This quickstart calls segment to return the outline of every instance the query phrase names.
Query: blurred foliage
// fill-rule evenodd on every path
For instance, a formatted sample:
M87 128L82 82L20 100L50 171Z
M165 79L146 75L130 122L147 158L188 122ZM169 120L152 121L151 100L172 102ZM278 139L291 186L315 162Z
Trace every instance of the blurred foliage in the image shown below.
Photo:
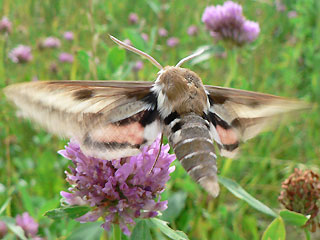
M132 72L132 66L140 57L117 47L107 36L111 34L122 40L129 38L133 45L150 54L163 65L173 65L200 47L211 45L208 57L200 61L192 61L184 65L199 74L205 84L219 85L223 86L232 73L230 87L263 92L299 99L314 103L314 107L311 111L299 114L293 119L280 125L272 132L265 133L243 145L241 157L236 160L218 158L219 174L234 180L251 194L273 209L281 209L277 199L282 182L296 167L312 169L319 173L320 141L320 115L319 111L320 93L320 2L316 0L282 0L286 10L278 11L273 0L239 1L247 18L259 22L262 31L257 41L238 50L236 60L232 65L232 54L219 43L215 43L201 22L202 13L207 5L218 4L224 1L193 1L139 0L135 1L95 0L62 1L56 0L0 0L0 17L6 16L12 21L13 31L8 35L0 34L0 89L13 83L35 80L70 79L113 79L155 81L157 69L147 61L143 69L137 73ZM50 239L64 238L75 239L86 236L91 239L99 239L102 231L97 224L80 224L72 220L62 219L54 221L44 216L45 212L59 206L59 192L67 188L64 172L69 163L56 153L67 142L49 134L31 123L16 116L15 111L0 90L0 205L11 199L1 216L15 216L27 210L40 224L40 235ZM162 197L169 200L169 207L162 217L172 228L185 232L190 239L259 239L273 218L255 210L223 188L218 198L214 199L192 181L176 160L176 169ZM32 49L33 59L30 63L19 65L9 61L8 52L19 44L30 45ZM62 46L58 49L39 49L40 41L49 36L61 38ZM269 226L270 232L264 234L264 238L277 231L283 232L283 220L279 217ZM73 63L60 63L58 57L61 52L72 53L75 57ZM173 49L165 44L168 37L178 37L181 42ZM128 16L132 11L139 15L139 24L129 25ZM287 231L287 239L297 239L303 234L302 230ZM193 24L199 28L198 36L189 36L186 29ZM75 38L72 42L62 38L64 31L73 31ZM161 26L170 32L167 37L161 37L156 33ZM165 239L159 232L151 232L155 239ZM141 33L148 33L149 41L142 40ZM289 11L296 11L297 16L293 18L288 17ZM104 233L102 238L111 240L111 235ZM56 64L57 71L50 70L52 64ZM146 223L139 223L139 228L144 228ZM319 233L314 233L314 238L319 239Z

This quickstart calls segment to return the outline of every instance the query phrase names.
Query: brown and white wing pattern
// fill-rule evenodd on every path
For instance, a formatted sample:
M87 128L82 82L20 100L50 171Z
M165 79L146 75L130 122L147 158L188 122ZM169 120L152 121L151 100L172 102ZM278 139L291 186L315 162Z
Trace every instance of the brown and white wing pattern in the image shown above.
M17 84L5 88L5 93L9 99L16 104L22 116L33 120L52 133L56 134L63 137L74 138L79 141L82 149L87 155L107 159L107 160L138 154L141 146L152 143L161 131L162 127L159 118L159 114L157 110L157 100L155 95L149 90L152 86L152 82L131 82L109 81L49 81L47 82L33 82Z
M205 86L208 96L210 104L209 115L208 117L213 126L211 131L214 139L218 144L220 149L220 155L228 157L234 157L238 151L239 143L255 137L257 134L271 126L277 121L286 113L292 112L311 107L309 105L303 102L284 98L272 95L253 92L229 88L210 86Z

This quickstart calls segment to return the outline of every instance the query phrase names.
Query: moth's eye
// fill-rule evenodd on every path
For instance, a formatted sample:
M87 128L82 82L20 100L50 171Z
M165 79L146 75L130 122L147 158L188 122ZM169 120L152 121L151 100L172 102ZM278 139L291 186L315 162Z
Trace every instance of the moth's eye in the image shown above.
M183 77L189 82L187 83L193 83L196 88L199 88L200 86L199 81L200 81L198 77L192 74L187 74Z
M192 74L188 74L184 76L186 77L184 78L189 82L187 83L191 83L194 82L195 78Z

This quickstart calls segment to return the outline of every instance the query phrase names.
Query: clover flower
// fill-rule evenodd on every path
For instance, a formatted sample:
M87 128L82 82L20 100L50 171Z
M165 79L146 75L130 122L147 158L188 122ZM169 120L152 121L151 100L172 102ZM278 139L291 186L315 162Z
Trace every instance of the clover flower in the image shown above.
M287 7L286 9L286 5L281 1L283 0L275 0L275 3L276 9L279 13L280 12L286 11Z
M180 41L179 40L178 38L174 37L170 37L167 41L167 45L170 47L174 47L178 45Z
M28 237L36 237L38 230L39 224L26 212L25 212L21 215L17 215L16 218L16 224L21 227L24 231L25 235Z
M296 11L292 10L293 11L289 11L287 14L288 18L296 18L298 15Z
M149 39L149 38L148 34L144 33L141 33L141 36L144 40L145 41L147 42Z
M129 23L132 24L137 24L139 19L138 15L135 13L130 13L128 19Z
M158 31L159 36L164 37L168 36L168 31L164 28L160 28Z
M1 239L7 234L8 230L6 223L2 221L0 221L0 239Z
M136 72L140 71L143 67L144 66L143 62L139 60L140 61L135 62L135 63L132 69L135 73Z
M70 205L88 205L92 207L91 211L75 220L82 222L90 222L95 221L101 217L104 219L103 228L108 231L112 223L119 224L121 229L126 235L130 235L128 225L135 225L134 218L149 218L157 216L157 211L161 211L167 209L167 201L161 201L159 194L164 190L166 182L170 179L169 174L174 171L174 167L170 167L171 162L175 160L175 156L168 153L170 147L167 145L163 145L155 167L151 170L159 150L160 139L159 138L149 146L144 147L139 155L125 158L117 159L111 161L85 156L82 152L77 142L71 140L64 150L58 152L66 158L71 160L75 166L70 168L70 172L66 172L67 177L66 179L71 185L67 192L61 192L64 202Z
M72 63L74 59L73 55L68 53L63 52L63 54L62 52L59 56L59 61L61 62L65 62Z
M317 224L320 228L319 210L320 190L320 176L312 171L310 170L303 171L296 168L293 174L290 175L282 184L282 190L278 199L284 206L286 208L289 210L304 214L305 215L310 215L310 218L306 224L306 226L310 226L312 232L316 231Z
M41 45L44 48L59 48L61 45L61 43L59 39L54 37L46 37L48 38L44 39Z
M204 12L201 20L205 23L206 27L210 32L211 36L218 40L230 40L237 45L241 46L246 43L249 43L253 41L258 37L260 30L259 24L255 22L247 20L243 15L241 5L238 4L231 1L226 1L223 5L211 6L207 7Z
M198 29L196 25L191 25L187 30L187 34L190 36L196 36L198 33Z
M32 56L31 52L31 48L27 46L23 45L19 45L19 46L11 50L9 54L9 58L15 63L25 63L31 61L33 57Z
M69 31L66 31L66 33L65 31L63 35L64 39L65 39L69 41L70 41L74 40L74 36L73 32Z
M12 24L10 20L6 17L4 16L0 21L0 32L6 33L10 33L12 29Z
M132 46L132 41L131 43L130 39L126 39L122 41L128 45Z

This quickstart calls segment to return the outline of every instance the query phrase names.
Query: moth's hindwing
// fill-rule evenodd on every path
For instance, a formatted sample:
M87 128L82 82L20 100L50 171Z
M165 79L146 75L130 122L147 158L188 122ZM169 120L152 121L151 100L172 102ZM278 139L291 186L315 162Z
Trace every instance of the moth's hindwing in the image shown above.
M150 145L156 138L162 130L162 126L159 119L159 115L157 109L151 110L144 110L122 120L116 122L108 123L104 125L101 124L91 129L84 136L82 143L82 149L90 156L96 156L98 151L102 158L115 159L126 156L131 156L136 155L140 152L140 148L145 145Z
M311 107L309 105L303 102L288 99L272 95L253 92L235 89L211 86L205 86L209 98L210 106L208 118L212 125L211 130L212 134L220 149L220 155L228 157L234 157L238 151L239 143L252 138L262 131L267 129L282 118L287 113L294 112Z
M152 83L144 82L93 81L57 81L55 82L37 82L18 84L7 87L5 91L8 98L15 103L24 117L30 118L51 132L59 135L63 137L74 138L79 141L84 153L90 156L112 159L138 154L141 146L151 144L156 138L161 131L162 127L159 118L156 98L150 90Z

